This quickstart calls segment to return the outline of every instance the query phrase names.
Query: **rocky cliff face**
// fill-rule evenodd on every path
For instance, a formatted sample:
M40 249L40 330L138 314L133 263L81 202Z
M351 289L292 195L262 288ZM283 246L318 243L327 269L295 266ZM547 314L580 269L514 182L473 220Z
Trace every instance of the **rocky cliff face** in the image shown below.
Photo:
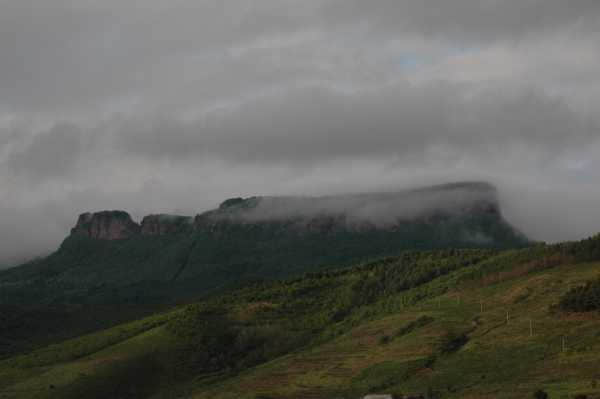
M126 239L140 232L140 226L132 220L130 216L127 212L119 211L104 211L93 213L84 213L79 216L76 226L71 230L71 234L81 234L93 239L112 240Z
M146 236L159 236L183 232L199 231L211 233L226 233L232 226L266 228L283 233L318 233L331 234L343 232L395 231L406 230L407 226L434 225L450 221L467 225L470 221L487 219L504 223L501 212L496 188L488 183L470 182L441 185L413 190L394 192L322 197L266 197L232 198L225 201L216 209L191 217L161 214L145 216L138 226L125 211L109 211L82 214L72 232L84 234L91 238L108 240L123 239L138 234Z
M193 218L185 216L168 215L164 214L159 214L157 215L149 215L143 218L141 225L141 234L151 236L170 234L186 231L192 227Z

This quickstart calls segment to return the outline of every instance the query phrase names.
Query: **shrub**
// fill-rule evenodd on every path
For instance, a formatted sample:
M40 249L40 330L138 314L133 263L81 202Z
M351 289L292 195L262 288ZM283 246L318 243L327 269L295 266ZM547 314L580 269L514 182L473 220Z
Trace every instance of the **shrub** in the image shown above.
M468 338L466 334L452 331L450 331L445 334L442 337L439 344L439 351L444 354L452 353L457 351L468 342Z
M589 281L583 286L573 288L560 298L559 306L562 310L576 312L585 312L597 310L600 310L600 278L593 281Z
M384 345L389 343L391 339L391 337L387 335L384 335L380 337L378 341L380 345Z
M548 394L544 391L540 389L541 390L538 390L533 393L533 397L536 399L548 399Z
M435 320L431 317L426 315L422 316L406 325L398 330L395 335L397 337L405 335L417 329L425 326L429 324Z

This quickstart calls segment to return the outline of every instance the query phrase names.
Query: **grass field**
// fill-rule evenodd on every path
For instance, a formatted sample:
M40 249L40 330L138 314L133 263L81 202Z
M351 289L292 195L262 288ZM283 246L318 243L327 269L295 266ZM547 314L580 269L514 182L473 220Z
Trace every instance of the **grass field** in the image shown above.
M599 262L572 266L568 265L549 271L484 287L453 292L409 307L399 313L366 323L325 344L271 362L216 385L197 386L193 398L254 398L258 395L275 398L324 398L372 392L421 393L430 390L448 398L529 398L535 390L542 388L553 398L571 398L578 394L586 394L590 397L600 397L600 316L596 314L574 315L552 314L548 309L569 286L582 283L600 272ZM449 330L468 331L469 342L457 352L446 355L438 354L436 347L442 335ZM424 315L430 316L435 321L405 335L394 338L397 330ZM383 336L391 337L390 341L382 340ZM435 361L429 358L437 354Z

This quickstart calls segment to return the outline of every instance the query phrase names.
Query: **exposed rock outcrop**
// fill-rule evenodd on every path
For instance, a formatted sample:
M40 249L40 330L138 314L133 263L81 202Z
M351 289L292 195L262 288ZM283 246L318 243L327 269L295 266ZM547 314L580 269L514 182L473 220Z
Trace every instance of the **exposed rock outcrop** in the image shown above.
M147 236L158 236L194 231L222 235L227 235L232 228L257 232L266 231L276 234L312 234L363 233L375 231L405 232L451 224L464 226L463 235L467 241L488 239L480 230L491 223L507 224L502 217L496 187L484 182L467 182L441 185L418 189L395 192L319 197L268 197L231 198L225 201L217 208L192 217L160 214L146 216L138 226L125 211L109 211L82 214L72 232L84 234L91 238L109 240L128 238L136 234Z
M71 230L71 234L81 234L93 239L110 240L114 240L125 239L137 234L140 232L140 226L132 220L129 214L123 211L102 211L94 213L84 213L79 216L76 226Z

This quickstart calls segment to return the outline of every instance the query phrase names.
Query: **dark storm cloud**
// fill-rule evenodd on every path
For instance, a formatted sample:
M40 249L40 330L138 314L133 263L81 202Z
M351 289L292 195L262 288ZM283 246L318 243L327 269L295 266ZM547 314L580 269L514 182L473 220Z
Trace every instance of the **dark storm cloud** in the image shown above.
M323 195L365 191L386 191L453 180L482 179L498 184L508 218L533 238L551 240L579 238L600 230L600 215L594 208L600 199L600 74L600 2L593 0L434 0L412 1L388 0L262 0L258 2L239 0L108 0L104 1L40 0L7 0L0 2L0 261L49 251L64 237L77 214L89 210L123 208L139 218L145 213L170 212L195 214L230 196L298 194Z

